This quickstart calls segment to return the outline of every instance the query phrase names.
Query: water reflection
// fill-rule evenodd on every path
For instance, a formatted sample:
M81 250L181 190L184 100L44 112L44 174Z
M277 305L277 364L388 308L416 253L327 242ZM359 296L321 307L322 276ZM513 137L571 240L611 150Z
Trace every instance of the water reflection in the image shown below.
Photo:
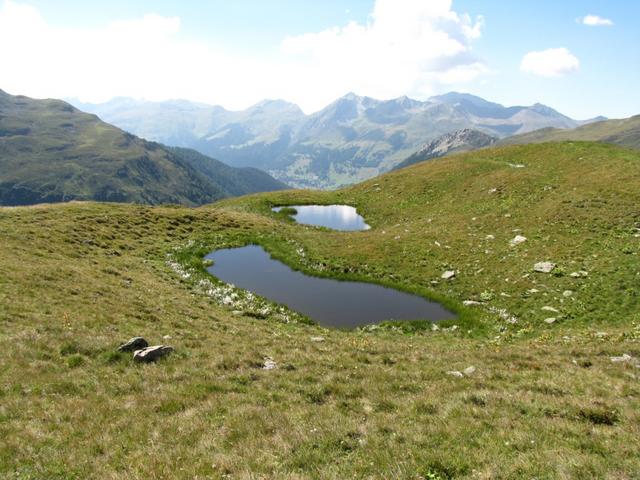
M324 326L349 328L389 320L415 320L419 319L436 320L452 319L456 316L439 304L428 300L422 297L379 285L364 282L344 281L310 276L292 269L283 263L273 259L262 247L253 245L247 247L218 250L205 257L214 261L214 265L208 268L208 272L223 281L251 291L306 315Z
M327 227L335 230L348 231L368 230L370 226L366 224L363 217L359 215L354 207L346 205L295 205L288 208L295 208L298 213L292 216L298 223L302 224ZM273 211L280 211L282 207L275 207Z

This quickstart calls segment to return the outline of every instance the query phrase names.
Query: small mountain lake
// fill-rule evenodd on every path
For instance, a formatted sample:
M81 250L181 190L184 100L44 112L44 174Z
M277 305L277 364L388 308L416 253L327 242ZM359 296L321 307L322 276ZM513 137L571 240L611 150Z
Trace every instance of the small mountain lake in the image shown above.
M387 320L430 320L435 321L456 318L455 314L449 311L439 304L419 296L371 283L337 280L310 276L294 270L280 261L274 260L261 246L251 245L239 248L222 249L205 256L214 262L212 266L207 268L208 272L222 281L253 292L270 300L282 304L309 317L322 326L344 328L350 328L377 323Z
M294 205L296 206L276 207L271 210L278 212L283 208L291 208L295 209L297 213L292 215L296 222L301 224L326 227L331 229L343 231L352 231L367 230L371 227L366 224L363 217L359 215L354 207L346 205Z

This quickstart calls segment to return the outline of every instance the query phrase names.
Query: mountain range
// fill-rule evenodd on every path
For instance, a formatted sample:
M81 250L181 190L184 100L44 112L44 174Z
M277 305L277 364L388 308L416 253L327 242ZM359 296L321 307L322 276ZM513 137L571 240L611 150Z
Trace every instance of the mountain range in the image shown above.
M37 100L26 97L10 95L0 90L0 205L18 205L75 200L89 200L146 203L146 204L177 203L187 205L200 205L226 197L285 188L284 184L254 168L234 168L193 150L169 147L142 139L104 122L94 115L85 113L60 100Z
M179 100L152 102L121 98L98 104L89 104L71 100L78 108L96 114L106 121L143 138L175 146L191 148L234 166L249 166L266 170L277 179L297 187L332 188L361 181L392 169L431 140L454 131L471 128L499 138L525 133L547 127L571 129L594 120L581 122L570 118L543 104L507 107L469 94L452 92L423 101L402 97L390 100L379 100L350 93L338 99L320 111L307 116L297 105L280 100L265 100L243 111L230 111L220 107Z

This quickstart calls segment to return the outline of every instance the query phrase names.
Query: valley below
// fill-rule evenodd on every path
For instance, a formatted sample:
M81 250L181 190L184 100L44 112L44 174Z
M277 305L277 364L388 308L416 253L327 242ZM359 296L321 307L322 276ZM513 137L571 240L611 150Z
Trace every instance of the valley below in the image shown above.
M636 445L640 430L640 300L636 289L640 268L640 154L635 150L591 142L572 141L484 149L431 160L335 191L285 190L226 199L197 208L85 202L0 208L0 343L3 365L0 377L0 476L10 478L426 478L634 478L640 468ZM304 315L216 279L206 271L209 252L258 244L275 259L306 275L389 286L433 300L458 314L435 325L427 321L385 322L344 330L320 327ZM365 231L336 231L300 224L271 209L289 205L351 205L372 228ZM172 346L175 352L156 363L136 364L116 347L135 335Z

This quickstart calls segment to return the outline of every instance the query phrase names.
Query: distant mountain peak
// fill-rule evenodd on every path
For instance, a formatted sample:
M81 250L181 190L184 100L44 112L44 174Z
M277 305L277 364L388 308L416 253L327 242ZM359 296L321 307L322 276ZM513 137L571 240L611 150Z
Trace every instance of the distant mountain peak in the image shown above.
M357 100L362 98L364 98L358 95L353 92L349 92L341 97L340 97L341 99L352 100Z

